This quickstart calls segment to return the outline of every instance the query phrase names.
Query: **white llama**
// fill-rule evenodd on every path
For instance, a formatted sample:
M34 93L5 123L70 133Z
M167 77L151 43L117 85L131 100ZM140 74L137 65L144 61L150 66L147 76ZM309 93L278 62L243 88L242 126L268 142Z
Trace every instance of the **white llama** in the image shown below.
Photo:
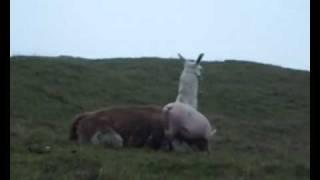
M185 59L182 55L178 54L179 58L185 61L184 68L182 72L180 77L178 95L175 102L167 104L163 108L163 116L168 123L168 126L165 132L166 136L170 140L171 144L171 149L177 150L181 151L181 150L185 151L184 148L189 149L194 145L201 151L209 151L208 140L216 133L216 129L212 127L208 119L204 115L197 111L198 101L198 96L199 78L201 75L201 68L200 62L204 54L202 52L196 61L189 61Z

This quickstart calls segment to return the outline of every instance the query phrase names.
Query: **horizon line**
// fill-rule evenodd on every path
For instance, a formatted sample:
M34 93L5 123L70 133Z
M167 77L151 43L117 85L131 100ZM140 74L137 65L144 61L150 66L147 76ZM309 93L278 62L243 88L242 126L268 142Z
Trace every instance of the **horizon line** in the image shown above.
M120 59L137 59L146 58L165 59L175 59L179 60L179 58L177 57L173 57L149 56L135 56L127 57L121 56L123 57L118 56L97 58L91 57L79 56L63 54L57 55L49 55L31 54L23 54L18 53L14 54L10 54L10 58L22 56L29 57L40 57L59 58L64 57L69 58L89 60L101 60ZM265 62L261 62L254 60L247 59L233 58L220 58L216 59L204 59L201 61L206 62L217 62L233 61L246 62L260 64L274 66L287 69L297 70L302 71L306 71L310 73L310 67L309 69L297 68L291 67L275 64Z

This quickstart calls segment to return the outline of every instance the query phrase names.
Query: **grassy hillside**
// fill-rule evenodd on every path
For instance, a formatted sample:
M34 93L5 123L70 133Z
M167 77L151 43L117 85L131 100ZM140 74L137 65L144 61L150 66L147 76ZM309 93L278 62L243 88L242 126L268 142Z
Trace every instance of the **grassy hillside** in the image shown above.
M73 117L78 113L108 106L126 104L156 104L163 105L176 99L179 76L183 67L182 62L177 60L153 58L128 59L88 60L63 56L58 58L42 57L11 57L10 132L10 144L11 156L10 169L11 179L138 179L181 179L185 180L202 179L267 179L278 180L309 179L310 143L309 131L310 115L309 72L288 69L275 66L239 61L203 62L204 71L203 79L200 83L199 108L217 127L218 132L211 148L213 152L209 155L194 153L157 152L146 149L107 149L97 146L78 146L68 141L69 128ZM51 147L51 152L45 152L43 148L47 145Z

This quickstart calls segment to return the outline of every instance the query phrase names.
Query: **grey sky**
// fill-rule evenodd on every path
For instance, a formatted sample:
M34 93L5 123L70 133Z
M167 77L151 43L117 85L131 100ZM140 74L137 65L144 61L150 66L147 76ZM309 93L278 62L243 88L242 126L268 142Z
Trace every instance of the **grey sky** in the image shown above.
M60 54L94 58L125 57L158 56L163 57L176 57L178 52L189 58L195 58L201 52L205 53L204 60L214 60L235 59L255 61L274 64L293 68L309 70L310 50L310 4L308 0L194 0L163 0L159 1L145 0L10 0L10 54L30 54L55 56Z

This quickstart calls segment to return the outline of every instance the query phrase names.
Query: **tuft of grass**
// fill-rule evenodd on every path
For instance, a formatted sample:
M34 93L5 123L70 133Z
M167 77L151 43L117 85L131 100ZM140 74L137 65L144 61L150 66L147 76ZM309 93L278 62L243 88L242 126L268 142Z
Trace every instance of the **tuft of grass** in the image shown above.
M11 58L10 101L10 152L10 175L12 179L134 179L158 180L163 179L267 179L309 179L310 171L310 139L309 135L310 117L310 95L309 72L294 70L263 64L229 60L222 62L203 62L204 72L203 79L200 83L199 110L208 117L218 131L210 146L212 150L210 155L199 153L182 153L155 151L131 148L118 150L89 145L79 146L67 140L73 117L78 113L108 106L130 104L154 104L163 105L174 100L177 94L179 76L183 67L183 62L171 59L151 58L126 58L91 60L66 56L54 57L17 56ZM51 150L45 150L48 145Z

